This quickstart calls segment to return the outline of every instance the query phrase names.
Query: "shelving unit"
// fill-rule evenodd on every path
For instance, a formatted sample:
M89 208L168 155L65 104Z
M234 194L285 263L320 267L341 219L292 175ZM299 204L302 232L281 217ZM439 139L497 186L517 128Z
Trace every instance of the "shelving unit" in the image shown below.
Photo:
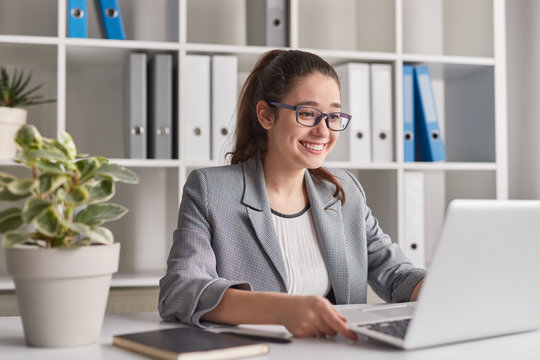
M345 158L326 165L350 169L365 187L369 204L382 226L398 243L403 244L404 224L404 176L409 170L425 173L426 193L425 229L428 258L437 238L447 204L456 197L505 199L507 195L506 84L505 55L504 0L289 0L290 47L311 51L323 57L333 65L351 61L392 64L393 70L393 100L394 162L354 164ZM222 54L238 56L239 79L245 78L261 54L272 48L263 46L246 46L246 0L119 0L128 40L123 41L102 39L93 2L88 1L89 39L66 38L67 0L0 0L0 64L33 70L34 81L45 83L43 94L57 99L57 103L29 108L29 123L35 124L45 136L54 136L63 129L71 133L81 152L107 156L137 172L141 179L140 185L119 185L115 200L131 209L124 218L109 225L122 247L120 270L113 280L113 287L156 286L166 267L166 258L171 244L183 184L192 169L217 165L223 161L192 162L184 159L179 145L180 158L171 160L138 160L125 158L123 123L124 68L128 54L133 51L172 54L178 69L178 90L179 144L187 134L184 108L184 61L187 54ZM449 161L442 163L404 163L402 133L402 89L401 68L405 64L428 64L432 76L442 133ZM0 290L14 289L7 277L4 262L0 262ZM0 171L21 171L11 161L0 161ZM32 21L27 21L30 6L32 10Z

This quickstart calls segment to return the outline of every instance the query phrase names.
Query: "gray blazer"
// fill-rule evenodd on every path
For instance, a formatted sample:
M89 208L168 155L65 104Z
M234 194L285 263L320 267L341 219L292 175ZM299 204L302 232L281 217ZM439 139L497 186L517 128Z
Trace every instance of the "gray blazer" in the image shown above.
M196 170L191 173L184 187L179 213L178 227L175 231L166 274L160 281L159 310L161 317L167 321L176 321L199 326L212 325L200 320L201 316L216 306L227 288L232 287L255 291L286 292L287 275L273 222L266 190L262 164L259 159L253 158L241 164ZM366 203L364 191L356 178L345 170L330 170L338 177L347 197L343 207L340 198L334 198L335 186L310 175L308 170L305 174L305 181L316 231L319 238L337 304L365 303L368 283L381 298L389 302L408 301L413 288L425 275L424 270L416 268L407 260L400 249L381 229Z

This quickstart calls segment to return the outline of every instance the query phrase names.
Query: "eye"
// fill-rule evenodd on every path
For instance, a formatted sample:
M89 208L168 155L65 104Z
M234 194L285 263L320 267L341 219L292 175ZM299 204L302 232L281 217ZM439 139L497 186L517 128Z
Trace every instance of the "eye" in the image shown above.
M329 116L330 120L333 121L340 121L341 118L340 113L330 113Z
M299 112L299 116L304 119L311 119L316 117L315 111L314 110L306 109L301 109Z

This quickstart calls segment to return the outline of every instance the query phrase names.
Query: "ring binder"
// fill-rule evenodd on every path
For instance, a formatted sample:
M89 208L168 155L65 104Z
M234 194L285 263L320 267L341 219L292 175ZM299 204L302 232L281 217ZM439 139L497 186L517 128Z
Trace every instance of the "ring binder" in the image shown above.
M117 0L97 0L99 5L101 16L101 22L104 33L107 39L112 39L125 40L126 38L121 14L119 6Z
M75 38L88 38L87 13L87 0L68 0L68 37Z

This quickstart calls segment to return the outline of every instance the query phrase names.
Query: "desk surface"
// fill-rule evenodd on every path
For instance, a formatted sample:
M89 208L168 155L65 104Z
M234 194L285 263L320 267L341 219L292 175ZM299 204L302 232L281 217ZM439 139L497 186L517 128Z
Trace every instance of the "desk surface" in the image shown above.
M295 339L289 344L271 344L270 354L256 359L314 359L391 359L513 359L540 359L540 331L531 332L433 348L410 351L398 350L367 339L360 339L355 343L341 337L325 339ZM112 346L112 335L117 334L151 330L179 326L175 324L161 322L157 313L130 313L124 314L106 315L100 343L92 345L74 348L52 349L27 347L24 342L22 323L20 317L0 317L0 358L5 359L75 360L124 359L148 359L134 353Z

